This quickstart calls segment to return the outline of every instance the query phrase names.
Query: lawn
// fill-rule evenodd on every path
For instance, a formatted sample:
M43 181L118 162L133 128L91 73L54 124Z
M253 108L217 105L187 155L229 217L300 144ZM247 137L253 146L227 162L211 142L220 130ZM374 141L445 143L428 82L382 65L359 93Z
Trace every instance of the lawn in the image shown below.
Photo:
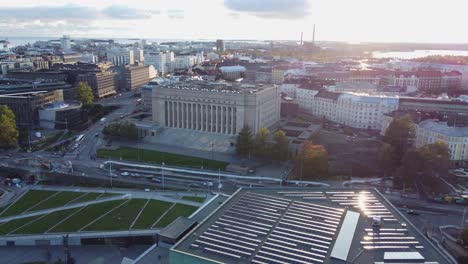
M118 195L122 195L123 194L112 193L103 193L97 198L100 199L104 198L113 197Z
M67 192L63 191L65 192L61 192L53 197L29 209L28 211L35 211L47 209L54 208L66 205L66 204L75 199L79 197L84 194L81 192Z
M127 203L113 211L86 228L85 231L95 231L118 230L128 230L130 226L133 222L136 217L146 203L146 199L132 199Z
M117 200L115 201L110 201L91 205L87 206L82 210L77 213L72 217L63 222L49 232L76 232L89 223L96 219L110 210L126 201L124 200Z
M35 219L36 218L41 217L39 216L31 216L33 217L19 218L21 219L12 220L2 224L0 224L0 235L5 235L14 230L22 226Z
M228 163L220 161L206 159L163 152L141 149L123 147L115 150L105 149L99 149L97 152L97 156L101 158L110 158L118 160L121 158L124 160L140 161L147 162L157 163L161 164L163 162L168 165L181 166L185 166L197 168L203 167L213 169L219 169L224 170Z
M58 192L54 191L32 190L30 190L24 195L16 202L0 215L2 217L17 215L24 212L28 209L34 206L39 202L43 200L56 193Z
M207 197L191 196L183 196L182 199L185 200L201 203L205 202L206 198Z
M150 229L153 224L159 219L161 215L169 209L173 204L168 202L161 201L155 200L151 200L147 205L142 213L138 219L135 223L132 229Z
M70 202L70 204L80 203L89 201L93 201L97 199L100 195L103 195L100 193L82 193L83 195L76 199Z
M47 215L27 225L26 225L14 232L14 234L39 234L44 233L58 223L64 219L68 216L80 209L81 208L75 208L55 212Z
M189 216L199 208L193 206L181 204L176 204L172 209L168 211L166 215L156 223L155 227L164 227L168 225L174 221L174 220L180 216L184 216L187 217Z

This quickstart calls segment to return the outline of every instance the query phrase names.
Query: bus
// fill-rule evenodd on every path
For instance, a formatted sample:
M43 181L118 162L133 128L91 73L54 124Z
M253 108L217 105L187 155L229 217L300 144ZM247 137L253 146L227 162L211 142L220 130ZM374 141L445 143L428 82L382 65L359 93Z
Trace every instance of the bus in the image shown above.
M85 135L83 134L80 135L76 138L75 143L78 143L82 141Z

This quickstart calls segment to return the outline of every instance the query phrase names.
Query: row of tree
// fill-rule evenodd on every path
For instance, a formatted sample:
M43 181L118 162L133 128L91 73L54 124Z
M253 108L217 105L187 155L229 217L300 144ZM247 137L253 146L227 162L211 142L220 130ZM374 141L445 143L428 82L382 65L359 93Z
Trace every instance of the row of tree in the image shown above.
M15 115L11 109L6 105L0 105L0 147L4 148L8 148L16 146L19 135L16 125L16 119Z
M237 154L244 157L249 157L253 156L261 158L270 158L278 160L286 160L289 156L289 142L287 137L284 131L280 130L276 131L273 136L273 143L270 139L270 132L266 127L261 128L255 136L255 138L249 126L245 126L239 133L237 138L236 147Z
M385 176L393 176L405 183L413 183L417 176L422 174L426 175L420 179L424 181L447 173L450 159L449 148L445 142L439 141L418 148L414 147L415 135L415 125L409 116L403 116L393 120L386 131L384 138L384 143L380 149L379 158L380 165Z
M125 121L119 122L115 122L111 123L104 128L102 132L105 135L113 137L121 137L129 139L138 139L138 131L135 125L131 122L127 120Z

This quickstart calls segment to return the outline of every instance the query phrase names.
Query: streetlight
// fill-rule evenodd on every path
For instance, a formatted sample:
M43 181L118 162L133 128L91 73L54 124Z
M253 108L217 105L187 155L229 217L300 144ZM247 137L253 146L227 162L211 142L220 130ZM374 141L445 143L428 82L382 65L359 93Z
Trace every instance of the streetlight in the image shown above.
M214 153L213 146L214 148L214 144L212 141L211 146L211 155L212 153L211 157L212 155L211 159L214 160Z
M220 169L218 169L218 191L219 193L222 187L221 181L220 178Z
M162 162L161 172L162 178L162 186L163 192L165 187L164 184L164 162Z
M465 217L466 211L468 208L468 207L465 207L463 211L462 219L461 226L460 226L462 230L465 224Z
M111 159L109 156L109 169L110 185L111 189L112 187L112 177L113 179L112 170L112 166Z

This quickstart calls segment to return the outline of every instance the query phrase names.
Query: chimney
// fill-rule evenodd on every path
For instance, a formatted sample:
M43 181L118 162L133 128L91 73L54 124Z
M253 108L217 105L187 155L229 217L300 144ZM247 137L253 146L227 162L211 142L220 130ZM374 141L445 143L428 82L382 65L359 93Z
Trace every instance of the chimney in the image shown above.
M303 43L303 32L301 32L300 44L302 47Z
M316 28L314 23L313 28L313 36L312 43L315 44L315 28Z

